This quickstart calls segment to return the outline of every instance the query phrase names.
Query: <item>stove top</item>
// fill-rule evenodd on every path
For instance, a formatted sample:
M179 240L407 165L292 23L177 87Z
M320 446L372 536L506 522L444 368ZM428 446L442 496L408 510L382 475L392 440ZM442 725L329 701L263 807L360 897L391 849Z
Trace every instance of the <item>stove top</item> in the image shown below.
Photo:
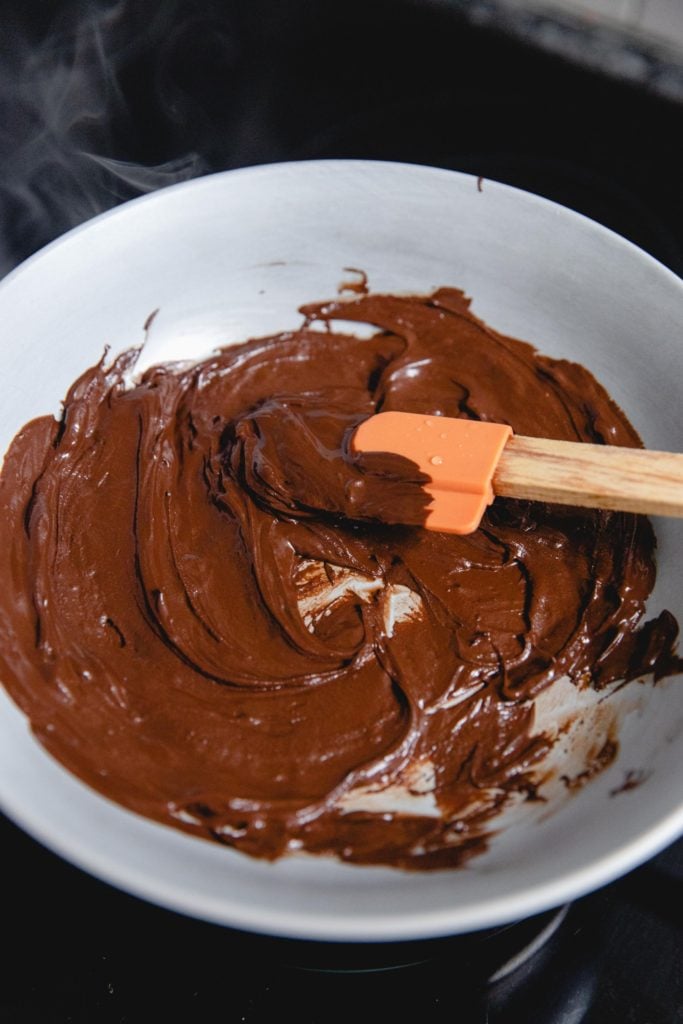
M4 921L11 946L5 956L5 979L0 996L0 1019L14 1024L146 1024L150 1021L218 1020L267 1024L290 1011L301 1024L320 1024L335 1019L376 1020L379 1006L386 1018L427 1022L453 1021L480 1024L676 1024L683 1010L683 843L679 843L619 881L575 903L524 922L474 935L421 942L369 945L306 943L252 936L171 913L121 893L60 860L6 821L1 823L4 861L7 878ZM31 878L29 893L22 883Z
M618 231L679 273L683 271L680 141L683 109L669 100L529 48L489 26L480 30L461 16L462 3L349 0L341 5L292 0L171 0L159 5L119 0L22 5L17 2L0 5L9 45L0 72L0 271L5 271L66 229L127 198L201 173L272 161L340 157L400 160L452 168L526 188L569 206ZM295 943L240 934L152 907L82 874L2 820L6 935L11 939L0 1001L0 1018L13 1024L214 1019L260 1023L290 1012L303 1024L344 1017L374 1021L377 1007L396 1020L545 1024L673 1024L683 1018L683 841L614 884L571 905L508 928L435 942L371 946Z

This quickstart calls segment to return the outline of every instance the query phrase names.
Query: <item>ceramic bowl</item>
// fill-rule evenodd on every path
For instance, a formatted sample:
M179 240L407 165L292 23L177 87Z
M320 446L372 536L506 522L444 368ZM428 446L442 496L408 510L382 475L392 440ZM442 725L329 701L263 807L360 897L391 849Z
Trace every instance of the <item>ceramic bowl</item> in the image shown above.
M651 448L683 450L681 406L683 283L663 266L612 232L562 207L512 188L457 173L417 166L355 161L324 161L251 168L197 179L126 204L68 233L22 265L0 285L0 318L5 336L0 352L0 451L28 419L57 408L70 383L109 346L114 353L142 342L148 315L158 309L145 346L143 364L205 355L211 348L299 325L298 305L335 296L349 266L364 270L373 291L420 292L441 285L459 286L473 298L473 311L498 330L529 341L550 355L584 363L611 392ZM486 853L459 870L413 873L379 867L354 867L323 858L292 857L270 864L140 818L93 792L51 759L34 740L21 712L0 692L0 801L7 814L41 842L98 877L160 905L231 926L292 938L361 941L415 939L467 932L523 918L595 889L653 855L683 832L683 678L652 685L632 683L587 716L598 731L604 705L619 719L620 754L611 767L578 792L502 817ZM652 615L666 608L683 618L683 521L657 520L659 578L648 609ZM539 708L539 715L564 714L574 698L566 691ZM642 781L633 789L621 786L629 771Z

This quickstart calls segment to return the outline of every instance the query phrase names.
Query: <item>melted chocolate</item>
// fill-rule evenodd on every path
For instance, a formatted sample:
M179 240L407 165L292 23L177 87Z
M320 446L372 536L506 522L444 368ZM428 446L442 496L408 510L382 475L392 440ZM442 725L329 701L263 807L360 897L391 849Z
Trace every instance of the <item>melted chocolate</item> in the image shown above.
M415 466L391 455L350 457L347 440L356 424L381 408L505 421L521 434L637 446L638 436L601 386L579 365L543 357L527 344L501 336L473 317L461 292L444 288L425 298L369 295L306 309L303 329L229 348L197 365L158 366L128 389L123 379L135 364L135 351L87 370L69 391L60 423L47 416L27 425L13 441L0 478L0 665L3 681L47 750L85 781L136 812L270 859L290 849L332 853L346 860L424 868L455 865L484 846L483 826L514 793L535 794L534 770L551 742L534 731L533 696L564 673L582 685L675 670L676 624L669 614L639 626L654 579L654 535L647 520L635 516L497 499L471 537L448 536L394 523L423 521L426 498ZM337 318L373 323L380 330L370 340L318 328ZM386 801L400 788L433 800L432 813L400 810Z

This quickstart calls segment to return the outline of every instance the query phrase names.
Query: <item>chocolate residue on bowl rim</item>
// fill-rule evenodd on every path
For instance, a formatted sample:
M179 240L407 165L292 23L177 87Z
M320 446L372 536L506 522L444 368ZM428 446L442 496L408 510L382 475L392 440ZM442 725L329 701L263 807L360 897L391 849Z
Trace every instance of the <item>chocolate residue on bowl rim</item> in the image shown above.
M625 774L622 783L618 786L610 790L610 796L613 797L625 792L627 792L637 788L647 781L651 774L642 769L629 769Z

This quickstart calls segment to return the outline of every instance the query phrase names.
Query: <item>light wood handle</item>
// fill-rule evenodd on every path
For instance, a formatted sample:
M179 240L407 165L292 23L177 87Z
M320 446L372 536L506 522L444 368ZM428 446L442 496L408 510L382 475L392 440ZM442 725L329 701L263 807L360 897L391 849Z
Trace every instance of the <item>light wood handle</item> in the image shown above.
M555 503L667 516L683 516L683 454L679 454L602 445L513 436L506 445L493 476L493 490L496 495Z

